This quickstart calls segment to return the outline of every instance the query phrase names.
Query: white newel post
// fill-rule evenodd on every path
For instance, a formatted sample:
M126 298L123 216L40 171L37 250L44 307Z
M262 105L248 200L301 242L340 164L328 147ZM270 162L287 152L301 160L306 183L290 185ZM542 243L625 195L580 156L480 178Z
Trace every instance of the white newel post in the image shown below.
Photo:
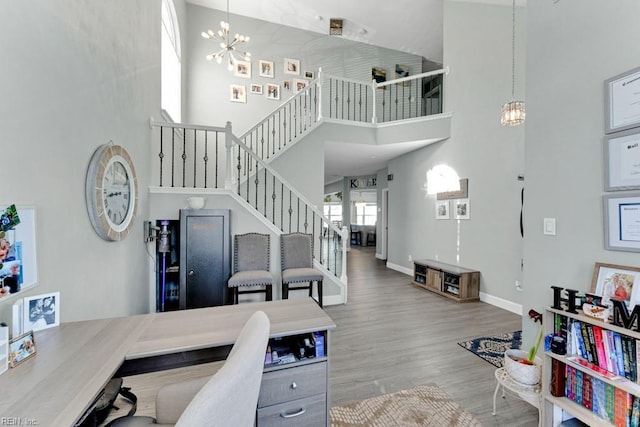
M348 243L350 236L349 230L347 226L343 226L341 234L342 234L342 268L340 280L344 285L344 299L343 303L346 304L347 302L348 285L347 270L347 257Z
M233 136L232 131L232 125L230 121L227 121L225 127L225 138L226 160L225 183L225 189L230 190L232 189L233 180L232 167L232 155L233 157L232 148L233 147L232 140Z
M375 124L377 120L376 117L376 96L377 82L373 79L371 83L372 95L372 115L371 124Z
M322 118L322 110L323 106L322 99L322 80L323 78L322 70L321 66L318 70L317 83L317 89L316 87L317 95L317 100L318 104L317 113L317 121L320 121Z

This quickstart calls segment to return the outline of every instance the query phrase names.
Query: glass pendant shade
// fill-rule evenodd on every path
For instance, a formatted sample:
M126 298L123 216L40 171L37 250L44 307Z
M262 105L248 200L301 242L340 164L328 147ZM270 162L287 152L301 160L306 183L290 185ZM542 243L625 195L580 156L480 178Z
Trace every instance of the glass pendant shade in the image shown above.
M524 123L526 114L525 109L525 103L522 101L512 101L503 105L501 111L501 124L504 126L515 126Z

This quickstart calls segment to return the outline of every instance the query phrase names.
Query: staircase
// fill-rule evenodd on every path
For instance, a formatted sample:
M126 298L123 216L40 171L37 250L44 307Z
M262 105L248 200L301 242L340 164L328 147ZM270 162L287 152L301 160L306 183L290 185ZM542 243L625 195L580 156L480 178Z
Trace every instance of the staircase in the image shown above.
M272 163L298 141L308 135L323 123L375 128L377 134L374 143L381 143L380 139L393 138L387 128L391 125L415 126L417 122L425 122L442 115L442 77L446 69L387 82L362 82L325 75L320 70L318 77L239 137L234 136L231 123L217 127L151 121L152 127L158 130L156 153L156 166L152 167L151 193L182 192L204 194L227 193L276 233L304 232L313 235L315 265L339 285L341 302L346 303L347 294L346 255L349 235L346 228L340 229L328 220L320 210L274 169ZM435 138L439 140L448 136L447 131Z

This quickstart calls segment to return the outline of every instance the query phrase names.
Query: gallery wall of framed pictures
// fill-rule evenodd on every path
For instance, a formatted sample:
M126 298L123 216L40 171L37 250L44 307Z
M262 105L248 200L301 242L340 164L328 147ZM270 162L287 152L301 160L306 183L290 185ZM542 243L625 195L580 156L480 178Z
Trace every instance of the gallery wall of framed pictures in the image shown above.
M315 71L308 70L302 71L301 66L301 60L292 58L283 58L282 65L282 73L285 79L277 82L270 82L263 79L277 79L276 65L275 61L262 59L257 62L257 75L262 81L252 82L247 85L235 82L230 85L230 102L239 103L247 103L249 99L247 95L256 96L263 96L267 99L272 100L280 100L282 92L291 92L293 94L303 90L316 75ZM245 79L250 79L256 75L252 73L253 63L248 61L236 61L233 71L234 77Z
M604 84L605 94L604 177L604 190L609 193L603 196L605 243L605 249L623 251L640 252L640 191L640 155L640 66L605 80Z

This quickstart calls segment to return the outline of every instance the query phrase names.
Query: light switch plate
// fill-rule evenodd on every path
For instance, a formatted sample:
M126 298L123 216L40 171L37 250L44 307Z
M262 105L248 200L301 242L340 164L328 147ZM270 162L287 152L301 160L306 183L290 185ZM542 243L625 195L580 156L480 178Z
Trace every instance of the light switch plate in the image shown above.
M543 223L543 231L544 235L556 235L556 219L554 218L544 218Z

